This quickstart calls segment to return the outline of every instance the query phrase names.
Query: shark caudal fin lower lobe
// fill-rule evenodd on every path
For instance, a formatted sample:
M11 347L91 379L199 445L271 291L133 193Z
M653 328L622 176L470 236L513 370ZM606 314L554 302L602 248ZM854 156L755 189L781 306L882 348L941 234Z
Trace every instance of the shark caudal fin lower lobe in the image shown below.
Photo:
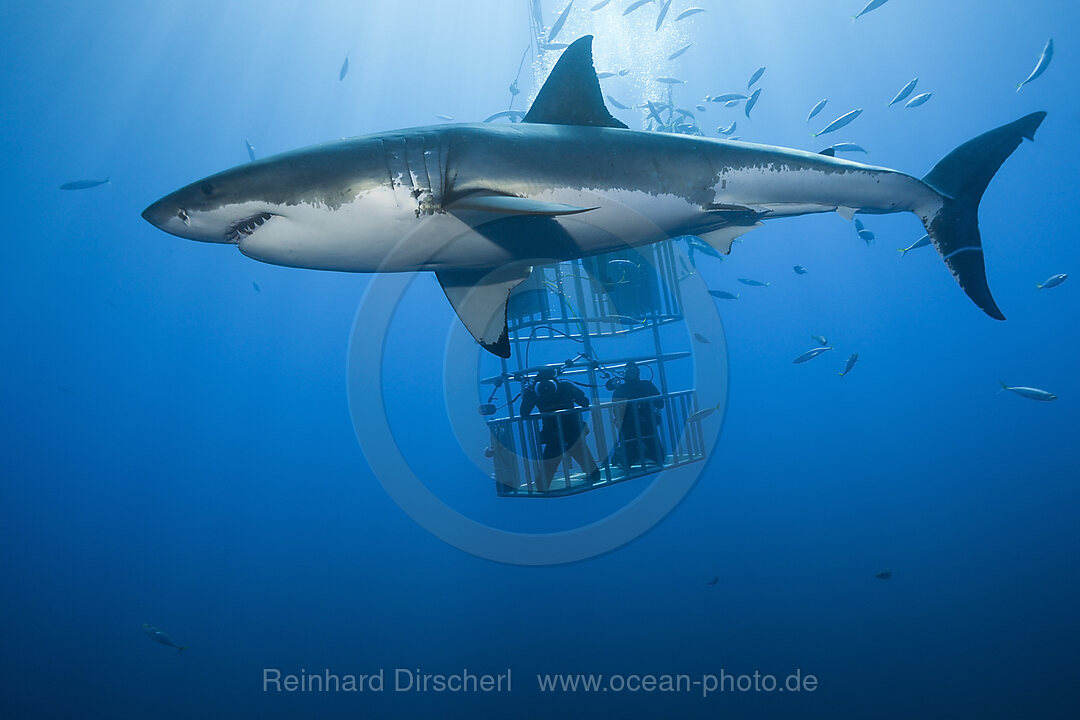
M987 282L977 214L979 203L988 184L1000 167L1024 139L1033 140L1034 134L1046 116L1046 112L1036 112L983 134L959 146L938 163L921 181L942 195L943 203L936 213L922 218L928 234L948 267L966 294L989 316L999 320L1005 319L993 298Z

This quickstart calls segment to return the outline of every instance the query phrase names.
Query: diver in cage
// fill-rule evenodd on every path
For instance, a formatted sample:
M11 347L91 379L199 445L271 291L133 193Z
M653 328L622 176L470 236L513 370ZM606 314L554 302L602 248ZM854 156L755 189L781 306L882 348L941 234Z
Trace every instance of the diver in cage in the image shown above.
M542 446L543 470L537 485L541 492L547 492L564 456L568 464L572 457L587 475L588 482L592 484L600 480L600 472L586 444L580 412L565 412L555 416L544 417L539 435ZM523 392L520 410L522 417L530 415L535 407L542 413L549 413L561 410L573 410L575 406L589 407L590 401L583 391L573 383L557 380L555 369L545 367L537 373L534 384Z
M652 381L641 379L639 366L633 361L628 361L623 374L623 381L613 389L612 402L626 401L615 408L616 423L619 428L619 439L615 454L615 462L627 469L636 464L644 465L646 460L662 467L664 458L663 446L660 438L661 411L665 404L660 392Z

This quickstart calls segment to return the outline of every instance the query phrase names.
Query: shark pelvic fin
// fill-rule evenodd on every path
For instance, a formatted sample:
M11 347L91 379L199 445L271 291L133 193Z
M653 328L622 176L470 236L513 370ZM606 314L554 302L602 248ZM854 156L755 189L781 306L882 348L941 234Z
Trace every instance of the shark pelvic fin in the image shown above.
M530 275L532 268L527 266L508 266L494 270L437 270L436 276L443 290L461 321L476 340L484 349L502 358L509 358L511 353L507 328L506 305L511 291Z
M521 122L548 124L624 128L628 127L612 116L605 105L592 60L592 35L587 35L578 39L565 49L542 87L529 111Z
M731 247L735 240L742 235L762 225L761 221L750 224L740 225L731 225L697 235L711 247L723 254L730 254Z
M503 215L525 215L558 216L581 213L596 209L596 207L586 208L567 204L541 201L513 196L484 194L478 194L465 197L450 204L446 209L452 213L464 211L476 211L492 213Z

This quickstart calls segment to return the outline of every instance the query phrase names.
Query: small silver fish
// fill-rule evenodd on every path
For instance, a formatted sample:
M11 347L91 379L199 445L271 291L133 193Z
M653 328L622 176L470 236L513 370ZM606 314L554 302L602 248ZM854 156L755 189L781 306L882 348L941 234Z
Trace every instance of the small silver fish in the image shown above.
M511 110L506 111L501 111L493 114L484 119L483 122L487 123L502 118L507 118L511 120L511 122L518 122L523 118L525 113L521 111Z
M793 360L794 364L804 363L816 357L824 352L834 349L830 346L825 346L812 349L804 353Z
M688 417L686 423L699 422L707 418L721 408L719 403L715 406L702 409L695 412Z
M738 278L738 282L749 286L762 287L766 287L770 283L755 280L751 279L742 278Z
M658 82L670 85L683 84L686 82L683 80L671 77L659 77L654 79Z
M693 47L694 43L690 43L671 54L668 58L669 61L677 58L683 54L692 47Z
M926 103L931 97L932 93L922 93L910 99L905 105L905 107L912 108L920 106Z
M718 134L725 135L731 135L735 131L736 127L736 123L734 120L729 126L725 127L718 127L717 130Z
M659 30L668 12L672 0L665 0L661 7L655 26L655 31Z
M648 108L650 117L654 119L660 126L664 126L664 123L659 114L658 109L655 104L650 101L646 101L645 106Z
M595 12L603 8L609 4L613 0L602 0L600 2L590 8L590 12Z
M250 161L254 162L256 159L255 151L251 143L246 139L244 141L245 145Z
M108 177L103 180L78 180L62 184L59 188L63 190L82 190L96 187L110 182Z
M688 17L695 15L699 13L705 12L705 8L699 8L695 7L687 10L678 15L675 19L675 21L680 21Z
M864 15L884 5L889 0L871 0L867 4L857 15L853 16L853 20L857 20Z
M827 154L835 156L835 153L842 152L857 152L868 153L861 145L849 142L841 142L830 146L821 152L820 154Z
M550 29L547 39L548 43L552 42L561 30L564 25L572 7L574 0L570 0L569 2Z
M708 290L709 294L714 297L721 299L732 300L738 299L739 295L737 294L732 294L725 291L715 290Z
M1057 274L1049 278L1042 283L1036 285L1040 289L1046 289L1055 287L1063 283L1067 279L1068 275L1063 273L1061 274Z
M261 289L257 282L253 281L252 280L252 285L254 290L257 292L261 292Z
M347 55L340 69L339 77L339 81L343 80L347 74L349 69L349 60Z
M827 339L823 336L811 335L810 337L822 347L829 345Z
M180 646L173 641L168 635L158 628L144 623L142 627L146 635L156 642L177 649L182 653L188 646Z
M875 234L871 231L865 229L858 231L857 235L869 245L875 238Z
M747 86L748 90L762 77L766 70L766 66L760 66L750 77Z
M617 74L609 71L597 72L597 79L600 80L615 76Z
M614 106L619 109L625 110L630 109L628 106L614 98L610 95L605 95L606 99Z
M710 98L711 102L724 103L732 101L745 100L749 96L739 93L729 93Z
M849 124L861 114L862 109L855 109L837 118L830 123L821 131L812 134L813 138L821 135L833 132Z
M751 111L757 102L762 90L759 88L753 92L747 100L744 110L746 117L749 118Z
M1053 43L1052 38L1048 40L1041 54L1036 66L1029 76L1023 81L1017 85L1017 92L1025 85L1031 82L1041 75L1047 68L1053 55Z
M727 101L724 103L725 107L733 107L738 105L740 101L740 100L736 99L732 99L732 100Z
M704 112L707 110L706 106L705 106L701 104L697 104L699 105L695 105L695 109L699 111L700 112Z
M793 268L794 272L799 275L803 275L807 274L806 268L800 265L794 265Z
M641 7L647 4L652 2L654 0L637 0L634 2L623 12L623 16L628 15Z
M815 117L823 110L827 103L827 98L821 100L813 106L807 117L806 122L809 123L809 121Z
M909 96L916 86L918 79L917 77L907 83L896 95L893 100L889 102L888 106L894 105L904 100Z
M930 240L929 235L925 235L906 248L899 248L898 250L901 256L902 257L911 250L930 245Z
M1011 387L1001 381L1001 389L1010 391L1025 398L1038 401L1052 401L1057 399L1057 396L1047 391L1035 388L1019 386Z
M439 114L435 116L438 118L436 119L449 122L449 121L453 121L454 118L450 116L443 114Z
M706 337L699 333L694 333L693 335L696 340L701 343L706 344L711 344L711 341Z
M846 376L853 368L858 360L858 353L852 353L848 358L842 371L838 373L841 377Z

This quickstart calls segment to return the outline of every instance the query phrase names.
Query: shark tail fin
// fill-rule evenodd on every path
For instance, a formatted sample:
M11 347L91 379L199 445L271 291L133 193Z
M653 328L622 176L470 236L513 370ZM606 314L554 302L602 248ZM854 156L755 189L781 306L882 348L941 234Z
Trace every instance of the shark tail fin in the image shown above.
M921 216L926 230L938 251L965 293L989 316L999 320L1005 319L993 298L986 279L983 252L977 217L979 203L987 186L999 168L1025 138L1031 140L1047 113L1037 112L983 134L959 146L938 163L922 180L942 197L942 204L932 212Z

